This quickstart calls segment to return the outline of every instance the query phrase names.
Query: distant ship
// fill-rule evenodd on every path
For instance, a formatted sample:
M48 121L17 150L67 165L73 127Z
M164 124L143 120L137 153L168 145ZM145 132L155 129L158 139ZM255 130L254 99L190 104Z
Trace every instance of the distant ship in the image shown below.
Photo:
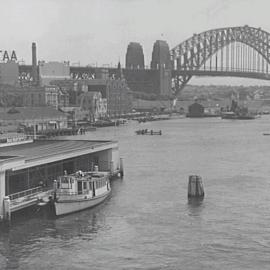
M220 117L220 109L216 107L208 107L206 108L202 105L196 102L192 104L188 107L188 115L187 113L186 117L194 118L207 117Z
M237 102L233 100L232 101L231 107L230 111L224 112L222 112L221 117L223 119L228 119L245 120L251 120L256 118L256 115L249 112L247 107L239 106Z
M230 119L247 120L251 120L256 118L255 115L249 114L241 114L229 111L230 112L226 112L222 113L221 118L224 119Z

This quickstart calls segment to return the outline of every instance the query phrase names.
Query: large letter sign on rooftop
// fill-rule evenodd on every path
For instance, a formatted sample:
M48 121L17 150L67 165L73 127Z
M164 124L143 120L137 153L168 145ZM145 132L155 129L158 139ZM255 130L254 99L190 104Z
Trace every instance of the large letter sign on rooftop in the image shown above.
M3 51L4 50L0 50L0 62L7 62L11 60L12 61L17 61L16 51L15 53L14 49L11 53L11 58L7 50Z

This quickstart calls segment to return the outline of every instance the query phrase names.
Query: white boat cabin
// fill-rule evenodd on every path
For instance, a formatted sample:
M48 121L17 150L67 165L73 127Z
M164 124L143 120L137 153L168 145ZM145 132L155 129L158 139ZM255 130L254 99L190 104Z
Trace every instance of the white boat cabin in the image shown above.
M79 171L73 174L60 176L56 181L56 196L61 199L67 196L69 197L73 195L77 195L78 197L91 198L101 195L110 190L110 185L108 175L103 173L95 172L85 172Z

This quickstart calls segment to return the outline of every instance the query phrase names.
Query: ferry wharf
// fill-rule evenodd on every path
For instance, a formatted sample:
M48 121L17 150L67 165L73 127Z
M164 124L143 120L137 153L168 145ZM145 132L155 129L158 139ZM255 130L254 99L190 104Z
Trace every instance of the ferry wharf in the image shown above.
M55 179L66 171L68 174L73 173L79 170L88 171L98 170L109 174L111 178L119 175L123 176L123 160L119 158L118 142L114 141L69 140L38 140L28 143L1 147L0 154L0 220L10 220L13 212L21 210L32 205L36 205L40 202L48 202L53 190L53 184Z

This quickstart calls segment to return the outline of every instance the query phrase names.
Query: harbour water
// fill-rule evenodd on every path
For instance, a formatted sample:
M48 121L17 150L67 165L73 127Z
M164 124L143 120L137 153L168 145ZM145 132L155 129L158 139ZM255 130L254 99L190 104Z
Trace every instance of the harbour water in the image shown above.
M270 165L270 137L262 134L270 131L270 116L264 116L256 120L246 121L222 120L218 118L192 119L188 118L139 124L134 122L124 126L103 128L77 137L92 139L111 138L119 140L120 152L124 160L125 177L112 182L112 195L106 202L93 209L58 218L50 218L45 215L36 215L16 220L9 229L0 229L0 269L89 269L93 270L98 269L269 269L270 235ZM197 174L202 176L205 192L205 199L199 203L188 203L187 196L188 175ZM150 136L136 135L135 130L142 128L162 130L162 136Z

